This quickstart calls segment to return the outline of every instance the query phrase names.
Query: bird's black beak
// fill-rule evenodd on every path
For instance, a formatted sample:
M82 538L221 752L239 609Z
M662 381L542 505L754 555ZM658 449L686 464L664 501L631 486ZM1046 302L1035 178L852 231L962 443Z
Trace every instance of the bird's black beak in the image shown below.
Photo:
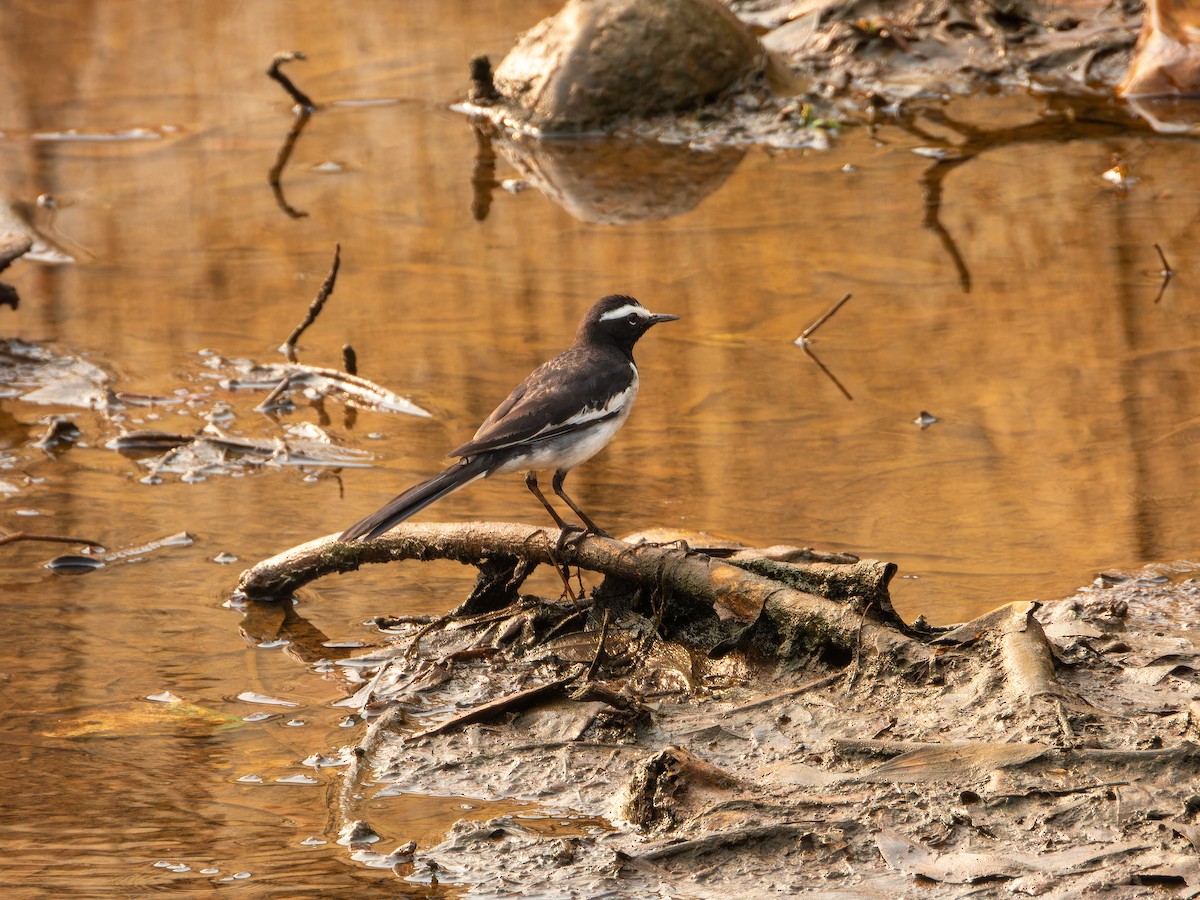
M669 321L677 320L681 317L675 315L667 314L652 314L648 317L651 325Z

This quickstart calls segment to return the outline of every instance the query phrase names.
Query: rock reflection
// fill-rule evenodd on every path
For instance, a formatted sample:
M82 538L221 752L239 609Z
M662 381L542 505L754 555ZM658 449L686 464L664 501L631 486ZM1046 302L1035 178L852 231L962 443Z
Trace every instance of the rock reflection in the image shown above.
M598 139L535 140L513 135L478 121L472 124L479 144L472 181L476 191L472 207L476 220L485 218L492 202L491 193L497 185L495 163L497 151L523 178L581 222L618 225L666 219L689 212L722 186L744 157L745 150L739 147L696 148L644 140Z

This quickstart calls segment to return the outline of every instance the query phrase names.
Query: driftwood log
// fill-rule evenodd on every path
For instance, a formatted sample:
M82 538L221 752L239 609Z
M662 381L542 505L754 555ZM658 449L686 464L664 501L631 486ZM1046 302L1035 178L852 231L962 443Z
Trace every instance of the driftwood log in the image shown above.
M409 560L447 559L479 567L485 578L506 567L548 565L576 567L655 592L664 597L713 610L722 617L749 623L747 638L766 632L779 647L827 650L847 661L859 655L901 657L912 664L928 661L932 651L913 635L891 608L886 586L895 572L894 564L830 554L808 553L806 562L780 561L742 552L732 559L719 559L679 542L669 544L633 543L592 535L564 542L558 532L517 523L475 523L451 524L405 524L376 539L363 542L341 542L334 534L293 547L244 571L236 592L247 599L284 597L324 575L354 571L363 565Z

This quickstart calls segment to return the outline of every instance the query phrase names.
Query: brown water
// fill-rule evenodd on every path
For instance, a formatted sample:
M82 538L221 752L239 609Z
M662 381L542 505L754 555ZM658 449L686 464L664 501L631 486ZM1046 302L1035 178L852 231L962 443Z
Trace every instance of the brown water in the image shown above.
M545 190L478 192L490 177L468 123L446 106L462 92L467 58L480 51L496 57L555 3L39 3L17 0L0 7L0 200L28 202L48 192L59 204L36 220L78 262L58 266L23 260L2 276L22 293L20 311L0 309L0 333L82 356L108 372L115 391L192 394L194 402L101 414L0 399L0 529L79 535L118 549L187 530L196 540L82 576L54 575L41 564L66 548L26 543L1 547L6 660L0 667L5 896L102 896L229 887L279 896L396 894L395 876L361 866L328 833L333 770L301 765L313 753L332 753L361 734L334 705L348 687L311 661L340 651L320 641L373 641L372 615L446 610L470 580L454 567L361 573L317 584L297 610L318 634L309 645L259 646L271 634L222 605L242 566L308 538L341 528L434 468L530 367L568 343L579 313L600 293L626 291L683 320L656 330L638 347L643 389L636 413L610 449L571 476L575 497L614 532L657 526L712 530L755 543L794 543L891 559L902 567L894 592L904 614L959 621L1007 600L1061 597L1105 568L1190 560L1199 554L1200 313L1194 300L1200 182L1195 142L1105 126L1061 128L1039 99L956 102L954 116L1005 133L952 170L912 151L932 139L894 126L847 131L829 152L561 147L521 168L498 146L497 181L540 171ZM375 454L375 469L266 468L239 476L143 483L144 468L102 446L123 426L194 430L217 401L232 402L231 432L262 438L322 416L306 406L277 423L250 411L261 396L230 396L216 384L210 355L270 361L326 275L335 241L343 246L343 268L330 306L301 342L304 362L338 366L342 343L357 348L361 372L434 410L432 420L362 413L351 423L330 403L331 433ZM291 125L288 100L262 73L277 49L306 51L288 71L323 107L300 136L282 181L286 202L307 217L285 215L265 180ZM387 849L413 838L428 847L476 800L406 797L372 804ZM424 518L541 520L519 480L497 480L452 497ZM83 443L55 459L30 445L55 411L75 415ZM814 349L852 400L791 342L844 292L854 298L818 332ZM922 226L931 179L940 175L942 233ZM1100 178L1116 154L1136 180L1119 189ZM1178 273L1161 295L1157 242ZM248 691L298 704L279 708L237 698ZM143 699L165 690L189 705L156 704ZM923 431L912 422L925 409L940 420ZM924 122L932 136L960 141L941 125ZM526 809L493 803L477 815ZM305 772L316 784L277 783Z

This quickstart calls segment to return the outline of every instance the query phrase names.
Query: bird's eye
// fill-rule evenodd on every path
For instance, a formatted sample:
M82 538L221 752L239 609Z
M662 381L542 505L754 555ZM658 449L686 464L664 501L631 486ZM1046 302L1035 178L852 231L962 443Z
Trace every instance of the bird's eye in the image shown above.
M637 324L640 318L635 314L631 314L627 317L627 321L631 324Z

